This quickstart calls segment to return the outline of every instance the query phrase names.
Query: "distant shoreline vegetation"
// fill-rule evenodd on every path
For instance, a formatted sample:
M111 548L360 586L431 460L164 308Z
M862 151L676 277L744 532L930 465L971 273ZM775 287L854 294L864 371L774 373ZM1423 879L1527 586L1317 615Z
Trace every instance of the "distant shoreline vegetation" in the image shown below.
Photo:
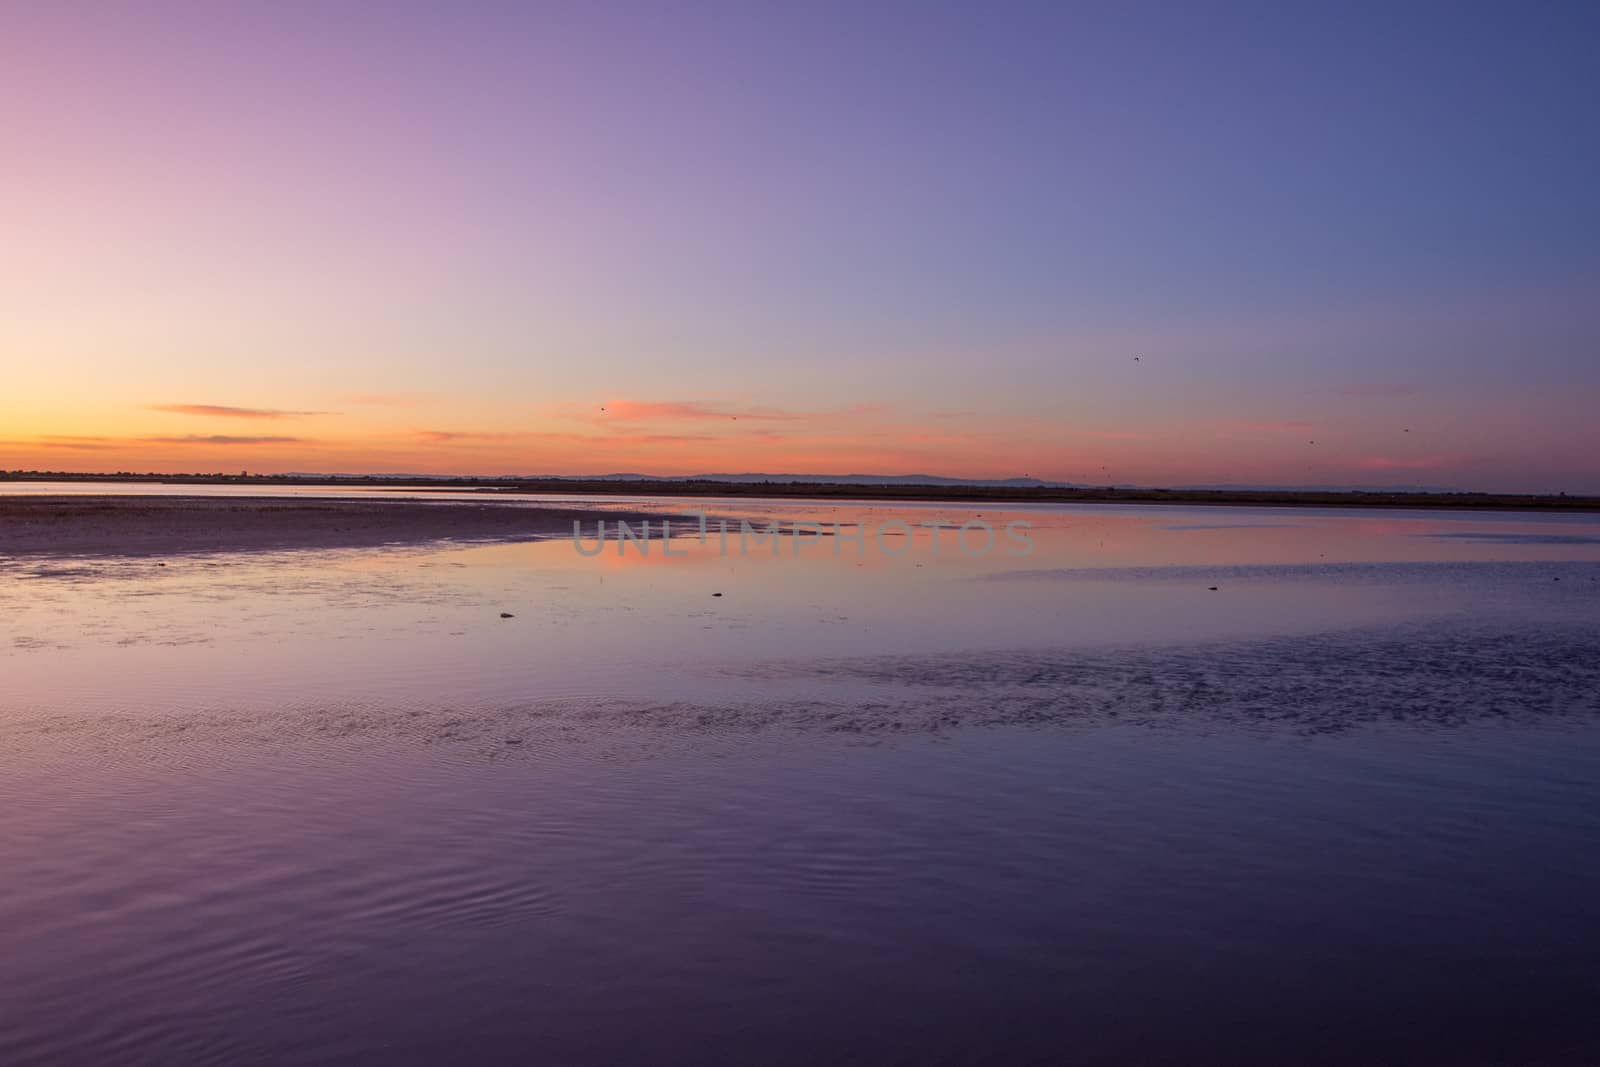
M1361 507L1588 512L1600 511L1600 496L1397 490L1185 489L992 484L947 482L924 484L912 482L866 483L791 481L725 481L710 479L669 480L608 478L339 475L69 473L44 471L0 471L0 482L82 482L143 484L284 486L481 492L487 495L535 495L566 494L685 497L810 498L949 502L1179 504L1303 507Z

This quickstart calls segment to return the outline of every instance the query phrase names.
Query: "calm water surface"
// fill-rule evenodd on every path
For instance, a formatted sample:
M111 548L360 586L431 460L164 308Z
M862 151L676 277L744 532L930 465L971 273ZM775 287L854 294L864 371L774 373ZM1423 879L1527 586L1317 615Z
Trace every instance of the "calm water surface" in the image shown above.
M840 540L723 555L714 541L585 558L568 541L225 556L0 560L0 1063L1568 1063L1600 1058L1600 517L1200 508L980 508L708 501L716 513L914 528L899 559ZM1032 555L965 557L920 522L1032 521Z

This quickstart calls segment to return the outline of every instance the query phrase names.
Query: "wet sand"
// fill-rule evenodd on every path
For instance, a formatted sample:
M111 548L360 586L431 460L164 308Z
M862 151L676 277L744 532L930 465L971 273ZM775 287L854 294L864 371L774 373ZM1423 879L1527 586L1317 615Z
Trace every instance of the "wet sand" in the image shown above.
M544 542L178 556L27 556L0 566L0 990L0 1063L526 1062L763 1063L1006 1062L1193 1063L1199 1031L1210 1063L1600 1063L1593 962L1600 952L1600 657L1600 519L1027 509L1038 548L1027 558L932 553L938 509L860 507L828 519L911 526L907 554L733 551L685 536L678 554L581 556L562 536ZM483 508L532 529L604 506L259 497L79 499L83 531L227 519L308 529L319 514L404 535L403 515L454 523Z
M589 509L483 504L247 497L58 496L54 497L0 497L0 556L76 555L151 556L217 552L370 547L447 539L516 540L570 536L575 519L591 530L599 517L637 522L647 516L641 513Z

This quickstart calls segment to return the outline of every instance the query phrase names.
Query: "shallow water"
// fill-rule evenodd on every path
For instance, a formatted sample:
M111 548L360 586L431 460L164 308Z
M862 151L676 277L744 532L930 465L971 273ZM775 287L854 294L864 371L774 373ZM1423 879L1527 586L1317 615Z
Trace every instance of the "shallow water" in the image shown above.
M238 556L0 561L0 1062L1014 1063L1589 1063L1600 1059L1600 913L1600 517L1292 509L860 505L707 501L713 513L912 529L857 548L843 536L723 554L715 536L584 558L570 541ZM920 523L1030 520L1031 555L967 557ZM685 512L700 501L608 501Z

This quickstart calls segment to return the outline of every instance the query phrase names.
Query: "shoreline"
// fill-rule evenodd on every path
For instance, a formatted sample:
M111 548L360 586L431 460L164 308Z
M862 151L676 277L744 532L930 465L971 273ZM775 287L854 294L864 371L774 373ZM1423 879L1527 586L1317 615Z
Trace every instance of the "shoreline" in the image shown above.
M0 476L0 485L32 483L130 485L225 485L417 492L475 492L485 496L522 498L552 495L663 497L708 497L874 501L923 501L933 503L1055 503L1185 505L1260 507L1388 508L1432 510L1528 511L1550 513L1600 512L1600 495L1418 492L1380 490L1168 489L1129 487L1048 487L965 485L867 485L831 482L626 481L602 479L527 478L389 478L373 476L329 478L264 475L78 475L46 472Z
M211 553L384 547L457 538L478 541L547 540L571 535L574 520L589 526L601 518L634 521L658 516L640 512L482 503L437 503L397 500L301 499L269 496L201 497L84 494L80 496L0 496L0 557L79 556L143 557Z

